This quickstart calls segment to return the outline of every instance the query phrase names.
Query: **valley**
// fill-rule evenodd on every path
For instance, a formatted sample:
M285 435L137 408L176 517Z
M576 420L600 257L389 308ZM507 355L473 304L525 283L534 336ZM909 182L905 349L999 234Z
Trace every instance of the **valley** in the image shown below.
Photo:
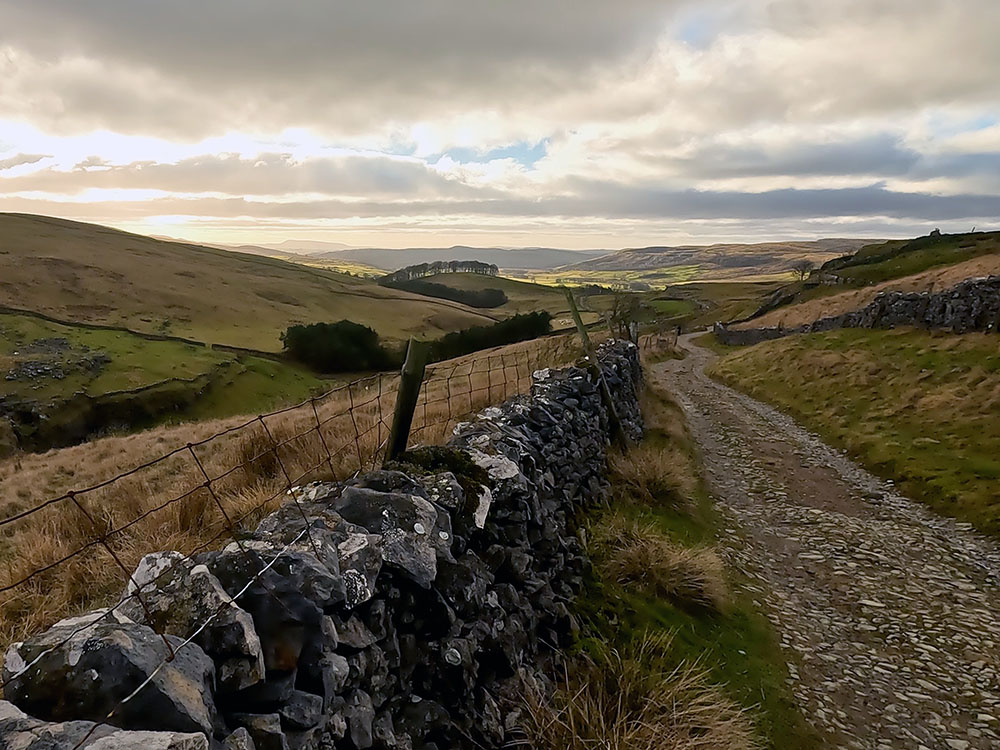
M1000 507L994 492L999 466L1000 340L994 331L855 328L796 335L745 347L726 346L704 329L725 321L736 331L804 323L861 309L886 292L938 293L970 277L999 273L997 237L988 233L872 244L844 240L731 247L700 256L696 248L626 251L626 260L596 258L566 269L498 269L471 264L433 273L418 265L399 276L425 282L405 292L377 282L382 270L323 247L307 257L255 245L246 253L148 238L40 217L0 216L0 261L9 272L0 291L0 408L9 427L0 433L0 504L26 516L4 538L10 580L59 563L91 533L49 500L87 484L88 501L122 537L120 555L134 566L140 550L166 544L183 552L229 533L206 495L193 501L206 476L217 500L246 520L277 511L293 483L314 487L377 467L401 385L397 373L316 372L294 362L280 349L285 328L345 320L370 333L388 357L400 357L406 337L435 340L541 312L554 333L432 364L413 415L416 445L441 444L462 419L532 388L533 373L579 361L580 347L562 284L568 284L596 341L635 324L648 383L642 394L646 439L609 459L614 505L595 509L585 520L594 570L576 604L589 651L572 659L573 677L553 698L560 716L585 711L579 700L603 702L624 684L658 732L689 731L670 694L677 679L707 710L703 730L719 748L847 747L888 741L917 746L936 734L985 749L995 736L984 716L1000 698L989 674L952 641L994 637L997 617L976 604L993 589L990 546L1000 533ZM120 574L88 555L20 598L0 598L0 633L21 638L65 614L112 601ZM611 731L583 712L568 735L547 707L534 706L528 727L553 749ZM882 627L935 650L884 648L863 634ZM981 674L940 712L931 708L955 687L954 672ZM924 574L963 581L962 595L914 583ZM907 566L876 564L888 534ZM918 661L922 691L894 704ZM931 627L918 615L946 601L949 614ZM790 263L823 264L794 280ZM864 682L870 698L860 703L849 687Z

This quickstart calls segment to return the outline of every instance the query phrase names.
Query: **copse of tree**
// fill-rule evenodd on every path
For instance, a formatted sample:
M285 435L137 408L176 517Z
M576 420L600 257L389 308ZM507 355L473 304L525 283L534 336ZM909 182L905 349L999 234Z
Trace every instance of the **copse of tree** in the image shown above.
M379 280L380 284L387 285L392 282L416 279L431 275L446 273L474 273L484 275L497 276L499 272L497 265L471 260L459 261L437 261L430 263L425 263L408 266L386 275Z
M432 297L458 302L476 308L495 308L504 304L509 300L502 290L494 288L488 288L480 290L466 290L453 288L446 285L419 279L403 280L382 279L379 283L384 286Z
M380 342L378 334L371 328L346 320L335 323L318 323L307 325L292 325L280 336L287 357L322 373L367 371L384 369L398 365L399 357L385 348Z
M547 312L534 312L526 314L519 314L490 326L474 327L451 333L432 343L431 358L436 361L462 356L480 350L529 340L551 332L551 315Z

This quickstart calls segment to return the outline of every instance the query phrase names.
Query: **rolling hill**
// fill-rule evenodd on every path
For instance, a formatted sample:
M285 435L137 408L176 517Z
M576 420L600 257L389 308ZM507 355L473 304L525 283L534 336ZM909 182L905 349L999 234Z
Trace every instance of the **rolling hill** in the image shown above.
M490 288L503 290L509 300L505 304L490 311L508 315L537 311L547 311L553 315L552 325L554 329L568 328L574 325L569 310L565 294L561 289L497 276L488 276L472 273L449 273L427 276L424 280L458 289L478 291ZM600 317L591 311L580 311L585 324L595 322Z
M56 320L118 326L138 332L168 334L210 343L276 351L282 348L278 337L290 324L347 319L370 326L388 340L403 340L411 335L434 336L475 325L489 324L497 317L456 303L380 287L373 282L277 259L155 239L100 226L47 217L0 213L0 308L45 314Z
M502 269L549 270L606 255L608 250L570 250L551 248L509 248L454 246L447 248L407 248L403 249L361 248L319 253L311 255L311 261L354 261L389 271L393 271L409 265L439 261L464 260L475 260L496 265Z
M750 244L718 244L706 246L647 247L623 250L566 267L563 271L647 271L677 267L698 266L698 277L733 278L738 276L778 274L787 272L794 261L804 259L820 263L857 250L873 241L858 239L822 239L814 241L773 242Z

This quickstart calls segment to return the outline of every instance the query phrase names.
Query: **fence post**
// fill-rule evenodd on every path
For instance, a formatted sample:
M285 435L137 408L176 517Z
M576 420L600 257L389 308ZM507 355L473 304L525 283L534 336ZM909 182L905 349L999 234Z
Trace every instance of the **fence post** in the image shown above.
M613 442L620 447L627 447L628 440L620 421L611 392L605 380L587 331L582 321L572 290L568 287L563 287L565 292L571 313L581 338L590 371L597 381L599 389L609 420Z
M429 347L429 343L411 338L408 344L406 356L401 372L400 381L384 462L393 460L406 450L415 409L424 375Z

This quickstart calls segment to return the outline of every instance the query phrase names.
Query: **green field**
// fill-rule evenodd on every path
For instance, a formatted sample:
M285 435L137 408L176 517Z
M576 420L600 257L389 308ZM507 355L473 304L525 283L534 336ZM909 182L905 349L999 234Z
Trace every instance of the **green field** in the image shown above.
M688 300L668 299L653 299L648 302L656 312L662 317L672 318L689 315L698 309L696 304Z
M167 422L258 413L304 398L329 386L305 370L292 365L260 357L232 353L180 342L147 340L135 334L62 325L25 315L0 314L0 373L3 394L28 446L43 448L60 437L59 428L86 434L92 430L85 423L96 410L104 409L115 415L115 429L133 429ZM36 426L26 411L45 416Z
M376 267L358 261L346 260L337 260L325 258L314 258L306 256L301 259L292 258L293 261L307 266L324 269L338 273L352 275L372 279L377 279L385 275L385 271Z
M551 271L526 271L517 277L538 284L554 286L560 285L579 286L591 284L628 288L633 284L647 285L651 288L662 289L669 285L683 283L699 279L701 274L701 265L686 265L650 270L618 271L566 269Z
M907 329L880 331L848 329L825 333L790 337L731 352L711 367L710 374L795 416L832 443L842 447L879 475L894 479L904 494L926 502L939 512L972 522L983 531L1000 535L1000 388L1000 335L971 333L959 335Z

